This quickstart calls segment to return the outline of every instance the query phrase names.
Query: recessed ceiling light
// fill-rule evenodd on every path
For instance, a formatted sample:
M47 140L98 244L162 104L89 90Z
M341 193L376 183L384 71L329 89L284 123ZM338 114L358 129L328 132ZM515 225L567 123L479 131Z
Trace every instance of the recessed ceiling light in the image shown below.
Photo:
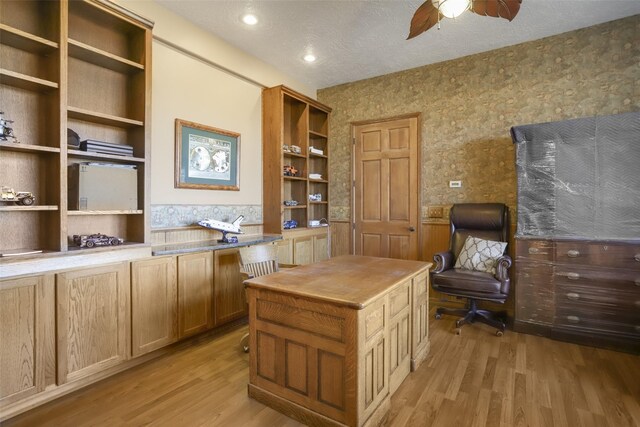
M306 62L311 63L315 61L316 61L316 56L315 56L312 54L306 54L303 58Z
M252 14L247 14L242 17L242 21L246 24L249 25L253 25L257 24L258 20L256 16Z

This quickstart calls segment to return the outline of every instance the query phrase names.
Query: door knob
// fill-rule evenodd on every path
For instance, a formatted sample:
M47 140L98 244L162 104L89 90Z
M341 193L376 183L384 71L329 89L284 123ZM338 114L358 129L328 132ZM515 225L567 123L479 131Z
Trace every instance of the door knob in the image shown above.
M408 228L410 232L414 232L415 231L415 227L411 226Z

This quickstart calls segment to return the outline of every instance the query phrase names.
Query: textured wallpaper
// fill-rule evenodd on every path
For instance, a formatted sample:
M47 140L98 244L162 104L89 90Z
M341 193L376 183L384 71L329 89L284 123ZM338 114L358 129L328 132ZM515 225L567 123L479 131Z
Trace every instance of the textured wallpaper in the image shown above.
M346 220L350 219L351 143L351 122L389 117L416 112L421 112L422 167L421 171L422 218L426 219L427 206L444 206L446 213L451 204L459 202L506 202L515 214L516 184L514 150L509 133L511 126L640 110L640 15L543 39L449 61L320 90L317 99L333 108L330 125L330 167L332 208L330 214L332 220ZM448 188L449 180L462 180L463 188Z

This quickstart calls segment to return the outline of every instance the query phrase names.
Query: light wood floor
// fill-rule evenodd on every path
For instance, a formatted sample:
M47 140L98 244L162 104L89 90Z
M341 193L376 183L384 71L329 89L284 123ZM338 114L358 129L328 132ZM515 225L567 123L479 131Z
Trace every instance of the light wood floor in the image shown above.
M508 331L503 338L494 337L492 329L484 325L464 326L461 337L453 334L453 318L445 316L442 320L431 322L431 354L425 363L407 378L392 399L392 407L386 426L593 426L602 427L640 426L640 356L636 356L564 343ZM223 335L204 337L175 353L125 372L3 423L3 427L16 426L101 426L141 425L168 426L296 426L300 424L247 397L248 356L240 351L238 343L247 327L240 327Z

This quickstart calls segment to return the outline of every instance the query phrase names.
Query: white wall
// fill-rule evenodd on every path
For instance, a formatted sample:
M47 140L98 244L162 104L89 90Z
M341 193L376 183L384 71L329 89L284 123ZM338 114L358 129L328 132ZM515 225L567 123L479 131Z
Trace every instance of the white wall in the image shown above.
M151 204L236 205L262 204L261 88L283 84L315 98L317 88L310 88L194 25L159 5L147 0L115 0L122 6L156 23L153 30L152 99ZM241 133L240 172L240 191L174 189L174 123L176 118Z

